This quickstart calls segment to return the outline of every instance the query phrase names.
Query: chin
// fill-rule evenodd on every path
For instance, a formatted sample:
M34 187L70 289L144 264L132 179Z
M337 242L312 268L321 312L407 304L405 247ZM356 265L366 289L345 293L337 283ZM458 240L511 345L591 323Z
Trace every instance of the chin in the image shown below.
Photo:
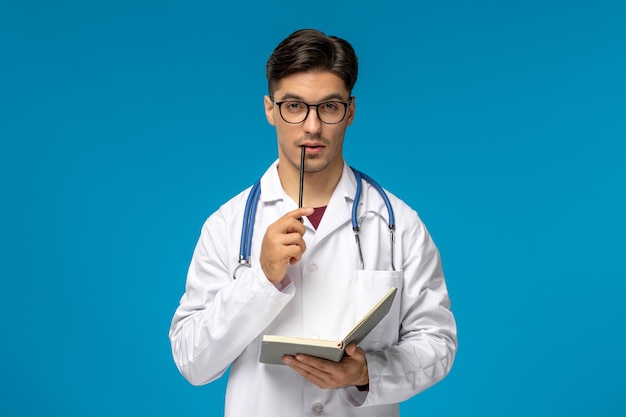
M310 160L305 162L305 172L309 173L313 173L322 172L326 170L327 170L330 165L330 161L320 160L314 160L312 161Z

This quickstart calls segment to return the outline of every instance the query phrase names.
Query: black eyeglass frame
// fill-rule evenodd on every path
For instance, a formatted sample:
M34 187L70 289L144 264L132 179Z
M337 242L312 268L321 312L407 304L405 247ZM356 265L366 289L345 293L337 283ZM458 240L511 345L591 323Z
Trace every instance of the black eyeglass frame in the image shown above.
M292 99L278 102L271 98L272 103L278 106L280 116L286 123L291 124L299 124L304 122L309 116L311 107L315 108L317 117L322 123L330 125L338 124L342 122L345 118L347 114L347 109L352 103L354 97L350 97L348 102L341 101L337 100L328 100L321 102L317 104L310 104L305 102L301 100L296 100ZM323 105L328 103L341 103L344 107L344 113L342 117L339 121L330 123L325 121L320 117L319 110L319 106ZM282 113L282 104L287 103L303 103L307 108L306 114L303 119L299 122L291 122L285 119Z

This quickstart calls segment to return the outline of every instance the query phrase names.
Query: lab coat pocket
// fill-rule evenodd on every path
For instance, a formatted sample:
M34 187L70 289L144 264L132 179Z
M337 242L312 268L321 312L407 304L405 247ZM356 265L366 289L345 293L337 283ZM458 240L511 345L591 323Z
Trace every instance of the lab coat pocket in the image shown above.
M370 351L383 349L397 343L398 339L400 323L400 310L402 290L402 279L403 275L402 271L372 270L358 270L354 272L353 279L354 296L353 300L355 319L360 320L381 298L392 286L398 289L389 312L381 321L359 345L363 350Z

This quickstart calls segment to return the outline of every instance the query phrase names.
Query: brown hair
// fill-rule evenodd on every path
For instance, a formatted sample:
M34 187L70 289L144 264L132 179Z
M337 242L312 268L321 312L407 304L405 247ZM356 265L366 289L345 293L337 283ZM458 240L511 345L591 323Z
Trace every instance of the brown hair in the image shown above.
M278 45L269 58L266 65L266 74L270 97L282 78L295 73L311 71L328 71L335 74L343 80L347 89L351 92L357 79L358 67L358 61L354 49L346 40L333 36L328 36L320 31L312 29L302 29L291 34Z

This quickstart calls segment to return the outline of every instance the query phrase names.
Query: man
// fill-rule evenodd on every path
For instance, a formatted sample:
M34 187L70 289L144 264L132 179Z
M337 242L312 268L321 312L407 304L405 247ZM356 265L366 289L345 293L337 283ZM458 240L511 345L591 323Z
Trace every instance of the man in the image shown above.
M390 240L386 206L378 192L365 180L360 199L355 201L356 177L342 159L343 136L355 117L355 99L350 95L357 77L357 58L349 42L314 30L303 30L293 33L276 47L266 66L270 94L263 99L267 121L277 129L278 159L263 175L253 229L250 267L238 268L243 216L250 188L226 203L205 222L188 271L186 291L173 318L170 335L174 359L181 373L194 385L206 384L220 377L230 367L225 409L227 416L282 416L317 415L350 416L397 416L398 404L442 379L450 370L457 348L456 329L437 249L415 211L393 195L387 194L395 215L395 240ZM358 346L350 343L340 363L303 355L285 356L281 365L259 363L262 336L268 334L340 340L362 315L392 286L398 290L390 312ZM350 214L357 203L361 245L357 247ZM302 208L298 208L302 146L305 150Z

